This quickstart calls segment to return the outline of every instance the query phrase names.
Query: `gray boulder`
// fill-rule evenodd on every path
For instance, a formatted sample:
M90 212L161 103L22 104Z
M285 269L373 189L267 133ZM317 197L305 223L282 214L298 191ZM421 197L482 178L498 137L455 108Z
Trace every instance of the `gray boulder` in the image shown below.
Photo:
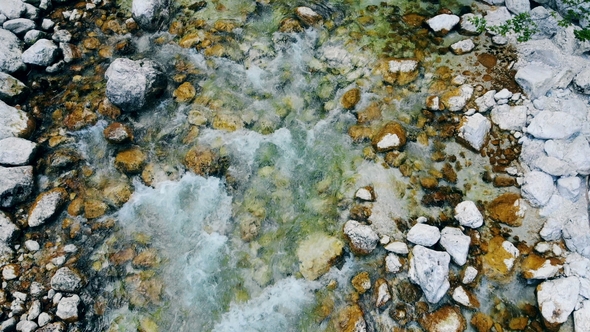
M37 20L39 18L40 10L34 6L26 3L26 5L25 3L26 11L24 15L25 18L33 20Z
M8 30L12 32L17 35L23 36L27 32L34 29L37 26L33 20L25 18L18 18L16 19L8 20L2 24L3 29Z
M529 0L506 0L505 3L506 8L511 12L515 14L526 13L530 11L530 4Z
M531 100L543 96L551 89L553 80L555 73L550 67L538 64L531 64L518 70L518 71L515 77L516 82L520 85L524 92L528 95Z
M32 45L36 42L41 39L46 39L47 35L45 32L38 30L29 30L25 35L23 39L26 45Z
M132 15L137 24L143 29L149 31L156 31L166 24L169 19L170 13L170 0L134 0L132 4Z
M576 117L564 111L541 111L532 119L527 129L527 133L539 139L566 139L580 132L582 128L580 120Z
M40 66L48 66L52 64L55 60L59 54L59 49L57 45L51 41L46 39L40 39L23 53L22 58L25 63Z
M26 8L24 3L20 0L2 0L0 3L0 13L4 15L9 19L16 19L22 17L26 12Z
M0 140L0 164L10 166L23 166L31 163L31 161L37 148L37 144L28 140L22 138L14 137L10 137Z
M15 205L26 200L32 191L34 182L33 175L33 170L32 166L26 166L7 168L0 166L0 206L5 208L14 206Z
M29 120L28 114L9 105L0 100L0 140L8 137L19 136L25 135L30 129Z
M19 228L15 225L5 213L0 211L0 241L9 244L13 243L12 242L20 232Z
M67 267L63 267L58 269L54 275L51 280L51 286L54 290L59 291L73 293L71 292L76 292L81 288L82 284L82 279L78 274Z
M16 35L9 31L4 29L0 29L0 71L9 73L13 73L20 70L24 70L26 66L22 60L22 52L19 40Z
M72 322L78 320L79 313L78 312L78 307L80 304L80 299L78 295L73 295L69 297L63 297L58 303L56 315L63 320L67 322Z
M558 29L558 21L546 8L542 6L538 6L529 11L530 16L537 26L537 29L531 39L550 39L557 33Z
M124 111L129 112L138 111L150 103L164 91L167 85L166 76L160 67L156 62L148 60L139 60L135 61L123 58L118 58L110 65L105 74L107 81L106 94L111 103L119 107Z
M27 95L29 91L28 87L23 83L17 79L10 75L2 72L0 72L0 99L6 103L11 104L15 104L22 101Z

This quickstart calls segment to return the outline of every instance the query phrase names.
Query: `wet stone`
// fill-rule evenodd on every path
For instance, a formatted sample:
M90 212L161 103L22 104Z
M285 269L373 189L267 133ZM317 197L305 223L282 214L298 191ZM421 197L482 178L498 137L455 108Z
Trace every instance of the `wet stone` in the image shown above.
M343 244L340 240L322 233L315 233L306 238L299 246L297 250L297 256L300 263L299 267L300 271L307 280L314 280L328 272L331 267L342 254Z
M360 294L364 294L365 292L371 288L371 282L369 273L365 271L358 273L357 275L352 278L351 283L354 289Z
M43 193L38 196L30 209L28 219L28 227L36 227L44 224L52 218L66 202L68 195L66 190L58 187Z
M344 227L344 233L350 241L351 250L358 255L365 255L371 253L376 247L379 241L379 237L373 230L370 226L361 224L354 220L348 220Z
M45 39L40 39L34 44L30 47L22 54L22 58L25 63L45 67L51 65L56 59L59 53L59 48L52 41Z
M187 153L185 157L185 164L187 168L196 174L204 176L207 175L213 175L219 173L221 170L221 166L219 163L219 158L217 154L213 151L209 149L204 147L197 146L190 149Z
M1 100L8 104L15 104L22 101L29 93L29 88L23 83L17 79L10 75L2 72L0 72L0 100Z
M119 122L115 122L106 127L103 132L105 138L109 143L118 144L126 143L133 140L133 134L131 128Z
M59 302L57 306L57 310L56 315L63 320L67 322L72 322L78 320L79 313L78 311L78 307L81 301L78 295L73 295L68 297L63 297Z
M300 20L304 23L308 25L314 25L322 21L322 16L317 13L312 9L308 7L307 7L302 6L295 9L295 13Z
M33 179L33 168L30 166L26 166L6 168L0 166L0 206L5 207L11 207L26 200L32 191L34 182Z
M71 293L76 292L81 288L82 284L82 279L78 274L67 267L63 267L58 269L51 279L51 286L54 290L59 291Z
M374 289L375 305L378 309L384 306L392 298L389 289L389 287L386 280L382 278L376 280Z
M448 305L446 305L431 313L425 315L420 321L420 323L427 332L439 332L443 331L448 332L457 332L464 331L466 327L466 321L458 308Z
M156 31L165 27L169 19L170 13L170 0L134 0L132 3L132 15L135 22L143 29L149 31Z
M0 101L0 139L2 139L15 136L18 137L26 136L31 130L31 124L28 115L23 111L8 105L2 101Z
M454 54L459 55L465 54L471 52L475 47L475 45L471 39L464 39L466 40L459 41L455 43L453 43L450 47L451 50Z
M14 137L10 137L0 140L0 164L7 166L21 166L25 165L30 164L35 153L37 148L37 144L33 142L29 141L25 139Z
M353 109L360 100L361 95L361 91L357 88L352 89L345 92L341 99L341 102L342 106L346 109Z
M380 131L372 138L372 144L377 152L383 152L390 151L396 149L401 149L406 143L406 132L404 128L399 123L395 122L390 122L380 129Z
M0 29L0 71L5 72L10 74L16 72L20 70L24 70L26 67L22 59L22 51L19 40L16 35L9 31L8 30Z
M196 90L193 85L189 82L184 82L173 92L173 96L175 97L177 101L182 103L186 102L190 102L195 96L196 94Z
M450 286L448 279L449 264L451 259L448 253L431 250L417 244L412 251L412 256L410 260L410 264L409 277L412 282L420 286L427 300L431 303L437 303L446 293Z
M427 20L426 22L435 34L439 36L443 36L447 34L459 23L460 19L458 16L454 15L445 14L441 14Z
M145 165L147 157L141 150L139 147L135 147L119 152L115 158L115 167L121 171L125 173L134 174L140 173Z
M108 208L107 204L99 200L93 199L91 199L84 202L84 214L85 218L90 219L95 219L100 217L104 215L106 212Z

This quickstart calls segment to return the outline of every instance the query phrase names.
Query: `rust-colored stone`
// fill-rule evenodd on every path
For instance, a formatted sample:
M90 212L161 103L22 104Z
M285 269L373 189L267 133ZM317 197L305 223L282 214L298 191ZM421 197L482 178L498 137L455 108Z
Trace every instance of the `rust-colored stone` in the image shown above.
M506 193L499 196L489 203L487 207L487 211L490 217L495 221L503 223L512 226L516 227L521 226L522 222L522 215L520 205L520 195L516 193Z

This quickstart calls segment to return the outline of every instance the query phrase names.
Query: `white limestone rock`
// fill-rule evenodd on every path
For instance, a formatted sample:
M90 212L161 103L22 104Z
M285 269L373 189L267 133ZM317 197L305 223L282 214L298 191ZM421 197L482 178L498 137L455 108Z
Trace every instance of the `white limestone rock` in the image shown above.
M385 267L387 272L392 273L396 273L400 271L402 266L401 262L398 256L392 253L389 253L385 258Z
M561 111L541 111L532 119L527 129L527 133L539 139L566 139L578 133L581 129L581 124L580 120L569 113Z
M382 279L378 279L375 283L375 304L377 308L379 308L385 305L392 297L386 280L381 278Z
M588 222L588 213L585 211L576 210L578 211L571 211L562 227L562 237L567 247L570 251L578 253L586 257L590 257L590 226Z
M41 304L39 300L34 300L31 305L27 313L27 319L31 321L32 321L38 318L38 317L41 312Z
M440 230L437 227L420 223L418 223L412 227L407 234L407 240L415 244L416 244L428 247L433 245L437 243L441 236Z
M580 307L575 311L573 315L574 321L574 332L583 332L590 331L590 300L586 300L582 302Z
M555 277L563 266L558 264L554 266L548 258L541 266L536 269L527 269L523 271L525 278L530 279L544 280Z
M588 66L581 71L575 76L573 80L574 86L578 91L584 94L590 94L590 66Z
M69 293L76 292L81 288L82 284L82 279L78 274L67 267L59 268L51 279L51 285L52 289Z
M471 97L473 93L474 89L471 85L467 84L463 84L454 91L452 96L450 96L443 98L443 103L448 110L454 112L460 111L464 108Z
M72 322L77 320L79 315L78 308L80 304L80 299L78 295L73 295L68 297L63 297L59 302L57 306L57 310L56 315L63 320L67 322Z
M479 151L482 147L491 128L491 123L486 117L479 113L475 114L470 116L464 116L461 122L458 132L458 136L466 141L470 146Z
M570 177L562 177L557 180L557 189L560 195L565 198L569 199L571 201L575 201L579 196L581 189L582 182L580 178L575 176Z
M34 252L38 251L40 248L40 246L38 242L34 240L28 240L26 241L25 242L25 248L27 248L27 250Z
M532 21L536 24L537 27L535 32L532 37L532 39L551 39L557 32L560 29L558 23L558 19L554 16L555 12L553 10L549 11L543 6L538 6L532 9L531 9L529 13Z
M36 331L38 326L35 322L27 320L21 320L23 321L19 321L16 326L16 330L22 332L32 332Z
M23 17L26 12L26 8L24 3L20 0L2 0L0 3L0 13L4 15L8 20Z
M136 23L143 29L149 31L156 31L165 26L169 19L170 13L170 0L133 0L132 5L132 16Z
M463 284L469 284L473 282L476 278L478 274L478 270L475 268L471 266L469 266L465 269L464 274L462 281Z
M11 104L15 104L21 102L26 97L29 92L28 87L23 83L17 79L10 75L2 72L0 72L0 99L6 103Z
M554 180L552 176L540 171L532 171L524 174L524 183L521 188L522 197L526 199L533 207L541 207L548 203L555 190Z
M42 193L38 196L29 211L27 222L29 227L37 227L44 224L52 218L60 209L66 201L68 196L66 190L58 187Z
M45 312L42 312L38 317L38 324L41 328L42 327L46 325L52 321L52 316Z
M455 217L459 222L463 226L473 228L477 228L483 225L484 220L482 215L473 201L464 201L455 206Z
M308 25L313 25L323 20L323 17L311 8L303 6L302 6L295 8L295 13L299 19Z
M536 167L540 170L550 175L554 176L575 175L575 171L571 164L557 158L549 156L542 156L537 159L534 165Z
M501 25L505 23L508 20L512 18L512 16L506 7L503 6L493 7L487 10L484 18L486 21L487 31L493 35L497 34L491 30L490 31L490 27ZM496 0L491 0L494 1Z
M26 139L15 137L9 137L0 140L0 165L17 166L21 166L30 164L37 148L37 144Z
M441 232L440 244L450 255L453 260L457 265L462 266L466 263L471 238L463 233L459 228L451 227L445 227Z
M490 110L496 103L495 104L495 99L494 97L496 93L496 90L490 90L481 96L475 99L475 104L477 105L479 113L484 113Z
M437 303L446 293L450 286L448 279L450 257L448 253L431 250L417 244L413 249L410 261L409 277L412 282L420 286L428 302L433 303Z
M0 206L5 208L14 206L15 205L26 200L32 191L34 182L33 179L33 168L30 166L25 166L6 168L0 166Z
M356 192L354 197L364 201L375 201L376 197L375 193L373 188L369 186L361 188L359 188Z
M29 31L25 34L23 39L26 45L32 45L36 42L41 39L46 39L48 35L44 32L39 30L34 29Z
M480 32L478 28L473 22L483 19L482 15L470 13L468 13L461 16L460 25L460 30L461 34L465 35L476 36L480 34Z
M33 20L26 18L18 18L16 19L8 20L2 24L2 28L11 32L18 36L23 36L27 32L34 29L37 26Z
M471 303L471 300L468 294L463 287L464 286L458 286L453 290L452 297L456 302L461 304L466 307L473 308L477 306L475 303Z
M511 98L513 94L507 89L505 88L501 90L494 95L494 99L497 101L504 99L509 99Z
M459 23L460 19L457 15L447 14L441 14L428 19L426 22L431 29L437 34L443 36L447 34Z
M376 247L379 241L379 237L375 231L369 225L365 225L361 224L357 221L353 220L346 221L344 228L344 233L348 238L350 242L351 248L356 254L368 254L373 251Z
M0 101L0 139L17 136L22 136L30 130L29 118L27 113L8 105L2 101Z
M504 130L511 130L522 131L523 128L526 127L527 113L527 106L510 106L505 104L503 105L497 105L492 109L491 113L492 121L499 127Z
M10 245L14 239L18 236L20 230L10 219L4 212L0 211L0 241Z
M537 299L540 310L543 317L546 321L552 324L560 324L565 322L574 309L578 301L579 287L579 280L575 277L567 277L546 281L537 286Z
M396 241L388 244L384 247L384 249L390 252L397 254L403 255L407 255L409 252L407 244L403 242Z
M550 67L542 64L531 64L519 69L515 77L516 82L519 84L525 93L531 100L543 96L551 89L553 80L555 73Z
M568 163L574 168L577 173L582 175L586 175L590 174L590 145L587 140L583 135L580 135L574 138L572 142L567 145L567 149L564 156L563 160Z
M529 0L505 0L505 5L508 10L514 14L528 13L530 10L530 4Z
M470 39L466 39L454 43L450 45L450 49L454 54L459 55L465 54L471 52L475 47L475 46L474 42Z
M22 58L25 63L45 67L51 65L56 60L59 53L59 48L53 41L46 39L40 39L23 53Z
M10 31L4 29L0 29L0 71L11 74L18 71L26 69L26 66L22 59L22 51L18 37Z

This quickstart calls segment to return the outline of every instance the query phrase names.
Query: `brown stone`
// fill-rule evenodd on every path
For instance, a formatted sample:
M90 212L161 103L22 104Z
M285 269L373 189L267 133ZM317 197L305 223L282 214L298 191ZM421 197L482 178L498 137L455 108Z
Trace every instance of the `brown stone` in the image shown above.
M498 174L493 180L493 183L494 187L506 187L515 186L517 182L515 178L511 176L502 174Z
M116 144L126 143L133 140L133 133L131 129L127 126L119 122L115 122L106 127L103 132L105 138L109 143Z
M514 317L516 318L512 318L509 322L509 327L511 330L522 331L520 330L525 330L527 326L529 321L527 317Z
M319 23L323 20L322 16L317 13L310 8L308 7L297 7L295 11L296 16L304 23L308 25L314 25Z
M110 102L106 97L99 105L98 112L102 115L108 117L112 119L115 119L120 116L121 112L121 110L116 106L111 103Z
M86 200L84 203L84 208L85 218L89 219L93 219L98 218L102 216L107 212L108 206L103 202L99 200L93 199L89 199L91 200Z
M336 331L341 332L349 332L366 331L366 323L363 316L363 311L358 305L354 304L346 307L339 311L337 315L333 319L333 325Z
M175 97L178 102L189 102L194 98L196 94L196 90L193 85L189 82L184 82L173 92L173 96Z
M128 201L132 193L131 188L127 183L117 183L109 186L104 189L104 195L107 200L112 204L116 206L120 207Z
M196 174L204 176L214 174L220 172L219 158L217 154L209 149L204 147L196 146L189 150L185 157L185 164L189 170Z
M289 33L298 33L303 31L304 30L299 21L293 18L285 18L280 22L279 29L280 32Z
M114 50L113 47L109 46L102 46L104 47L100 47L98 53L100 57L107 59L112 57L113 55Z
M349 90L342 95L341 102L342 106L346 109L353 109L360 100L361 94L361 92L359 88L354 88L350 90Z
M506 193L499 196L489 203L487 207L487 211L491 219L495 221L503 223L512 226L517 227L522 225L522 215L520 205L520 195L516 193Z
M456 183L457 181L457 174L450 163L446 163L444 164L441 170L443 177L447 182L452 183Z
M70 130L75 131L79 130L85 127L90 125L94 125L98 120L97 115L93 112L85 108L79 107L74 110L74 111L67 115L64 121L65 126Z
M213 128L220 130L225 130L230 132L235 131L244 127L244 123L237 115L221 112L216 114L212 122Z
M82 198L78 197L74 199L73 199L69 205L67 209L68 214L72 216L77 216L81 214L82 214L84 206L84 201Z
M183 34L184 30L184 26L182 22L178 21L173 21L170 25L169 29L169 33L173 35L179 35Z
M453 332L460 332L466 330L466 321L457 307L446 305L431 313L426 314L423 318L419 319L420 323L425 330L429 332L438 332L442 331Z
M358 293L363 294L368 290L371 288L371 282L370 277L368 272L364 271L357 274L357 275L352 278L351 283L354 288Z
M147 158L145 154L137 147L132 147L132 148L119 152L115 158L115 167L121 171L125 173L131 174L135 174L140 173L144 166Z
M493 55L488 53L483 53L477 56L478 62L487 68L492 68L497 64L497 60L496 56Z
M372 128L366 126L354 125L349 128L348 133L351 138L352 138L353 142L359 143L361 142L370 140L372 138L373 132Z
M415 28L418 27L422 26L422 25L426 19L426 17L415 13L408 13L402 16L402 20L408 25Z
M484 313L478 312L473 315L473 316L470 322L473 327L479 332L489 332L494 324L492 318Z
M496 236L489 241L487 253L483 256L483 264L484 274L490 278L494 279L501 280L508 276L513 269L517 256L507 250L503 242L507 242L502 236Z
M430 176L426 177L421 177L420 179L420 183L423 188L428 189L433 189L437 187L438 185L438 181L435 177L431 177Z
M140 253L134 258L132 262L135 267L147 268L151 268L159 264L160 260L155 249L147 249L149 250L145 250Z
M384 152L388 151L401 149L406 143L406 132L402 125L397 122L390 122L383 126L380 130L372 139L372 144L377 152Z
M542 268L547 267L550 265L556 266L561 263L558 259L554 258L548 259L541 257L534 253L530 253L521 263L522 276L526 279L531 279L535 278L535 272Z
M101 44L99 39L95 37L91 37L84 40L83 41L83 45L86 49L91 50L95 50L99 48Z
M381 119L382 115L380 107L378 103L372 102L367 108L360 112L356 113L357 119L357 123L359 124L363 124L368 123L372 121Z
M371 216L372 212L372 208L370 205L354 204L350 210L350 218L356 220L361 221L365 221Z
M121 265L132 260L135 255L135 251L131 248L127 248L114 253L109 256L109 260L115 265Z
M184 48L191 48L195 46L200 43L202 39L200 35L196 33L186 34L179 42L179 45Z

